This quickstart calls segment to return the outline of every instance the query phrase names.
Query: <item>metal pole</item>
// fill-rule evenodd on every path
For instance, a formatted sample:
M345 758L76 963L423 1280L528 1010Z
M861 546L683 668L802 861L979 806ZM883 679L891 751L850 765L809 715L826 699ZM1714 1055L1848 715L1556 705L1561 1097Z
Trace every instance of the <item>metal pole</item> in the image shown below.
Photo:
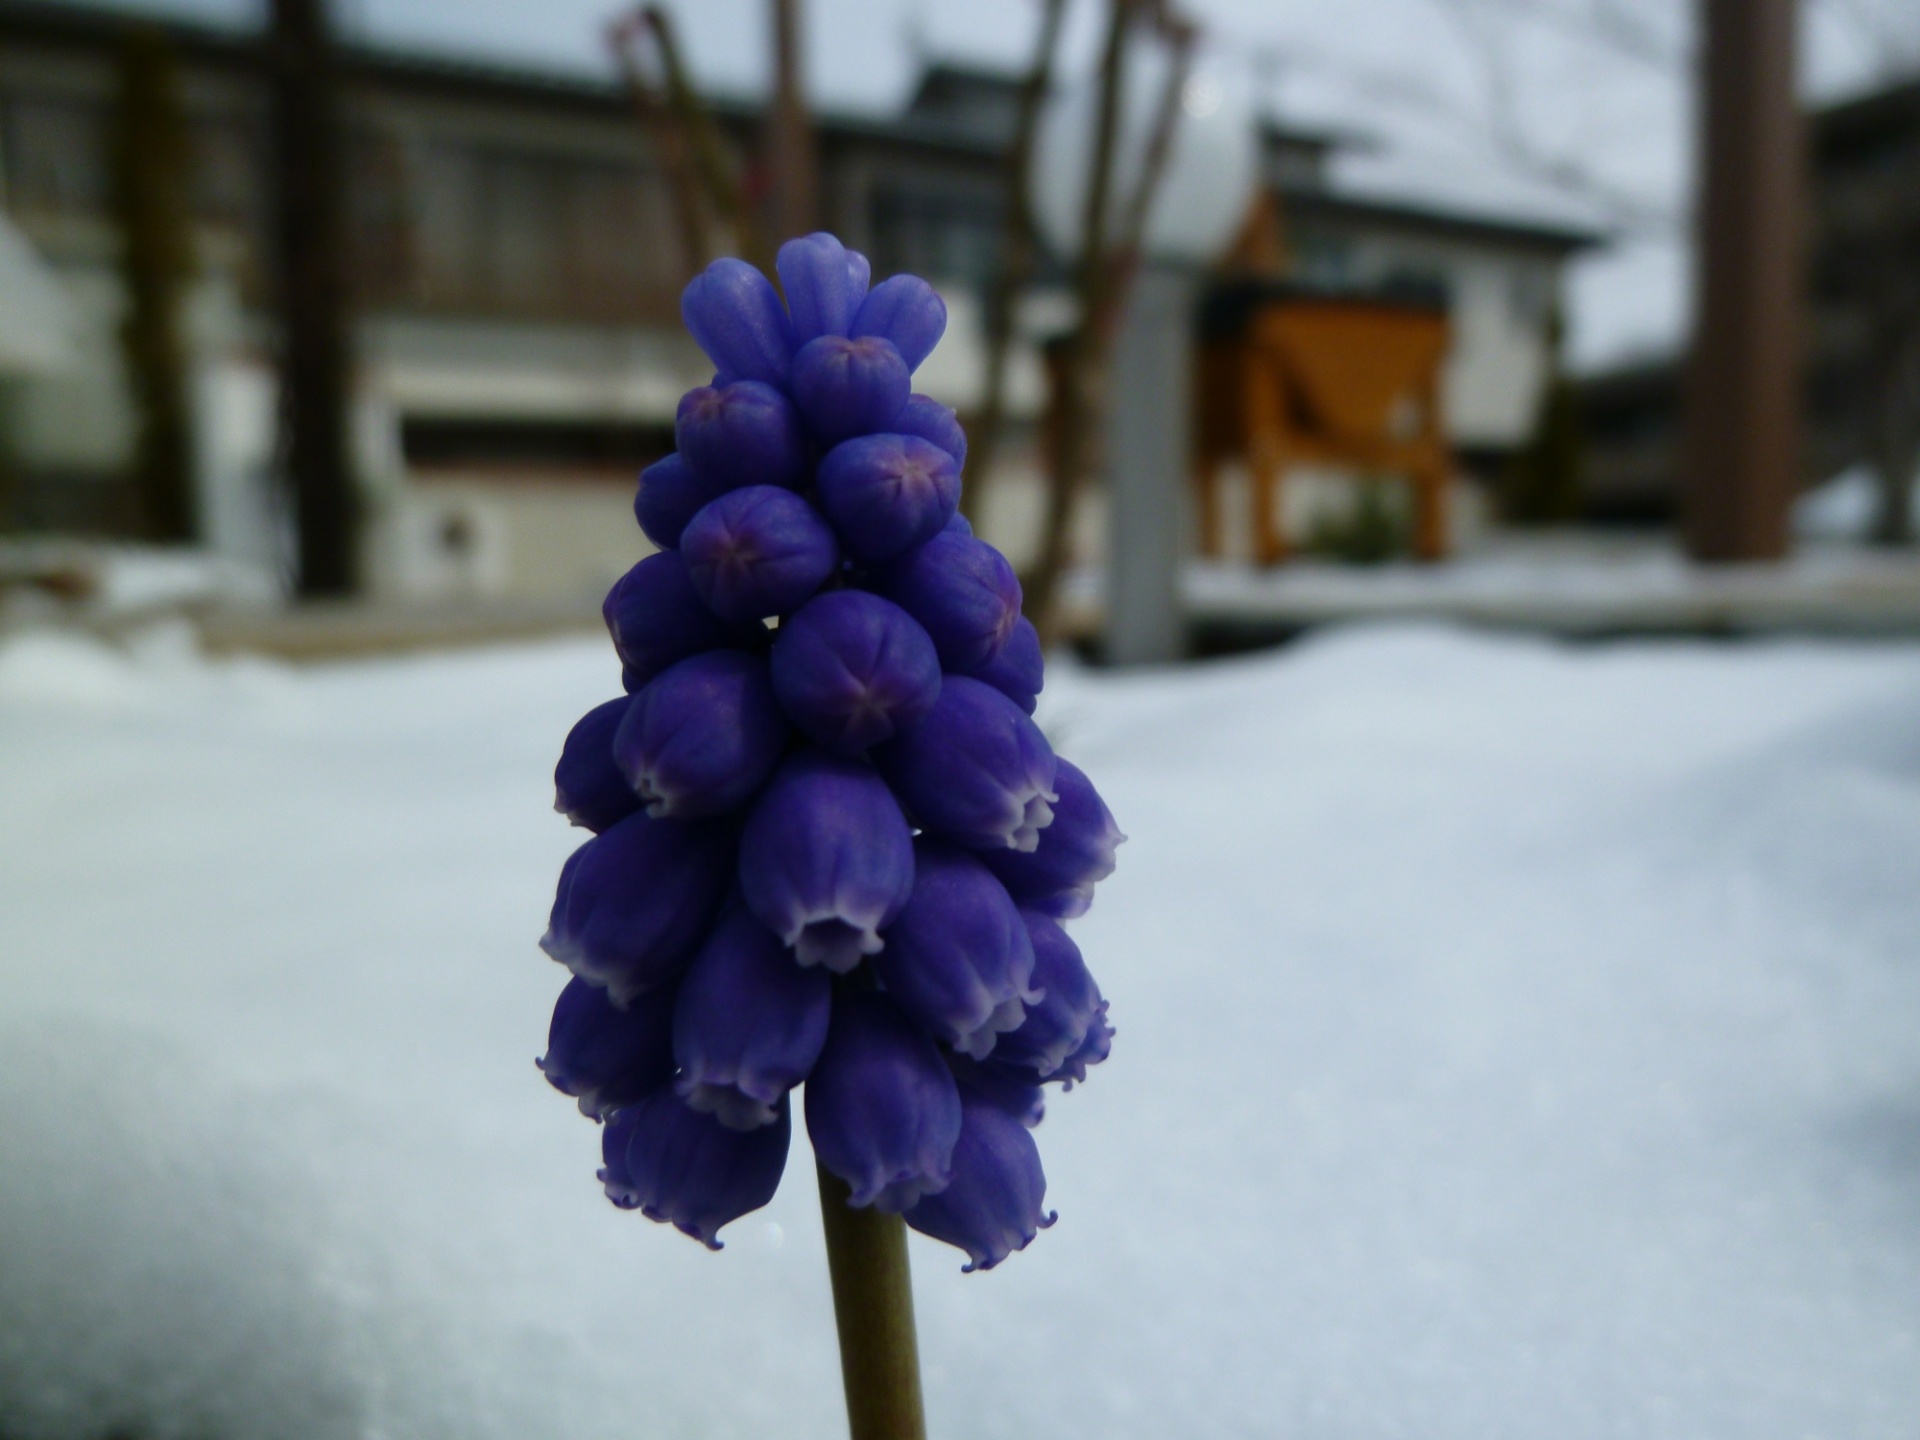
M823 1221L833 1293L851 1440L926 1440L919 1373L905 1224L899 1216L847 1205L848 1185L817 1165Z
M336 63L323 0L273 0L271 50L273 77L272 133L277 184L275 193L283 356L281 371L284 457L293 493L298 532L298 593L304 598L350 595L358 584L359 504L349 459L347 428L349 283L342 199L342 155Z
M1190 403L1195 276L1180 267L1148 263L1135 276L1114 356L1108 426L1109 557L1108 562L1106 656L1113 665L1168 663L1183 657L1186 639L1179 592L1180 569L1187 549L1184 500L1190 459Z
M1688 374L1681 458L1686 546L1697 561L1777 560L1788 548L1788 512L1799 483L1804 149L1800 118L1794 95L1795 0L1702 0L1701 149L1696 265L1696 324Z

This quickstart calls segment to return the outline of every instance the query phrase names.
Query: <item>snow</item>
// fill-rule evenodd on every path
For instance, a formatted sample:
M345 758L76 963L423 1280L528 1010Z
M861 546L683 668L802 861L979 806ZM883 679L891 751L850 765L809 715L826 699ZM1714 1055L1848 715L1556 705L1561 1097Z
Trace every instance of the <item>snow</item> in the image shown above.
M1056 664L1041 719L1099 783L1132 837L1092 913L1073 927L1115 1005L1115 1058L1052 1108L1040 1135L1060 1223L991 1275L960 1276L958 1253L915 1238L915 1280L933 1435L1581 1437L1905 1437L1920 1414L1920 886L1920 645L1801 643L1562 646L1429 628L1339 630L1260 658L1119 678ZM531 1067L561 974L533 948L570 834L548 810L547 773L566 725L616 683L605 643L575 642L296 670L257 660L207 661L167 639L129 654L46 633L0 646L0 1154L0 1432L12 1437L193 1436L830 1436L843 1431L815 1194L802 1139L774 1205L730 1227L722 1255L605 1204L593 1182L595 1132Z

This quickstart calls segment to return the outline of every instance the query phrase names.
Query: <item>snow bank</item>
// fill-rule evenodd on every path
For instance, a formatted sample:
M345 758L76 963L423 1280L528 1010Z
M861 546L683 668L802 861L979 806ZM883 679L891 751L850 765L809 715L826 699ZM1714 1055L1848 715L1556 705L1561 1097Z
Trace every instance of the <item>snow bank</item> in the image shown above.
M1061 669L1041 713L1055 739L1100 781L1132 839L1092 915L1074 926L1115 1005L1116 1055L1040 1132L1061 1223L999 1272L962 1278L954 1252L914 1240L933 1433L952 1440L1013 1434L1499 1437L1909 1435L1920 1399L1920 978L1911 938L1920 931L1920 647L1646 645L1575 649L1417 629L1344 632L1262 659L1124 679ZM570 834L550 812L546 776L565 726L617 684L605 646L581 643L305 670L195 660L162 643L134 657L44 636L0 645L0 1155L0 1435L99 1439L117 1425L157 1436L833 1436L842 1424L814 1189L803 1141L773 1207L732 1227L720 1256L603 1203L593 1182L595 1134L532 1070L560 973L533 948Z

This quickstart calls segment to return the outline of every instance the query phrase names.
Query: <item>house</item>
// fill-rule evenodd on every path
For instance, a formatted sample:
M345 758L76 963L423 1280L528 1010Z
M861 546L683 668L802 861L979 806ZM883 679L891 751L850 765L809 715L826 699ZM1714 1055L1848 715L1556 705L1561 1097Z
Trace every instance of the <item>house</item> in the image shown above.
M414 598L478 595L573 603L599 595L644 545L627 516L636 469L669 449L676 398L711 372L677 325L677 294L689 272L664 175L628 95L612 83L362 49L344 53L354 355L353 447L367 501L369 584L378 594ZM126 527L133 415L114 331L123 305L107 160L123 21L39 0L0 0L0 163L6 212L66 283L79 314L77 368L6 387L4 423L16 526L113 533ZM189 195L198 272L186 311L202 535L219 550L271 570L283 565L286 523L275 482L275 387L262 39L256 34L166 21L190 146ZM1344 196L1327 179L1329 139L1269 128L1265 164L1303 274L1341 285L1427 287L1452 308L1456 341L1445 392L1449 423L1465 463L1483 467L1524 438L1551 358L1548 331L1564 258L1593 237ZM1001 159L1013 127L1014 76L934 64L898 116L819 115L818 143L826 223L873 258L876 273L925 273L950 302L950 334L916 384L965 412L981 400L980 296L995 263L1002 223ZM1060 272L1042 268L1011 370L1009 470L1032 472L1032 437L1047 396L1039 345L1064 314ZM715 101L715 124L738 157L755 153L762 117L749 105Z

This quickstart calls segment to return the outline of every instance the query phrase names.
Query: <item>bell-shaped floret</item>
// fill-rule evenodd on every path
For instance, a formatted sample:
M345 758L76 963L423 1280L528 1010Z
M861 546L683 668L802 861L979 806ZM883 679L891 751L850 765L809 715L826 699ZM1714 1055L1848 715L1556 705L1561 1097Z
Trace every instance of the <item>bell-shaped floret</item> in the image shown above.
M581 1113L597 1119L658 1089L672 1078L675 1066L672 1041L674 1006L673 991L662 989L639 998L623 1009L613 1004L606 991L576 976L564 988L554 1008L546 1054L535 1062L555 1089L576 1098Z
M839 562L838 544L830 527L810 503L792 491L774 486L756 485L734 490L705 506L688 525L680 543L694 588L712 610L729 621L748 622L788 612L805 602L834 574Z
M783 623L772 644L771 673L774 692L789 719L811 740L836 754L854 756L918 720L935 703L941 684L941 670L932 643L918 623L890 601L860 590L839 590L817 596Z
M700 598L682 554L664 550L640 560L610 590L603 605L603 615L623 665L623 681L631 692L668 667L689 656L720 647L752 648L766 641L766 632L758 623L734 623L723 619Z
M1045 1117L1045 1091L1031 1074L1020 1069L1001 1066L996 1058L986 1062L976 1061L964 1055L948 1053L946 1059L962 1088L974 1092L1011 1113L1030 1129L1038 1126Z
M838 238L824 231L787 241L779 248L775 266L788 304L794 343L799 346L823 334L846 336L869 287L870 271L864 256L846 249Z
M923 835L915 841L915 882L911 898L885 933L886 947L874 960L877 975L902 1012L961 1053L978 1060L994 1050L998 1038L1023 1026L1027 1006L1042 998L1033 985L1034 947L1025 924L1004 888L973 855Z
M784 387L794 350L788 316L772 283L756 268L739 259L725 258L714 261L688 284L681 297L681 314L690 334L715 365L723 380L755 380Z
M995 1061L1028 1070L1041 1079L1052 1077L1084 1044L1096 1015L1103 1013L1104 1003L1075 943L1054 920L1033 910L1019 912L1030 936L1035 963L1031 982L1042 998L1028 1004L1022 1025L1001 1037L993 1053Z
M743 380L720 387L700 387L687 392L679 403L676 420L676 441L685 463L713 488L711 497L747 485L797 486L804 481L809 461L808 442L792 404L781 391L761 381Z
M734 910L723 917L696 956L680 984L672 1026L672 1055L682 1072L674 1085L690 1108L711 1114L727 1128L747 1130L776 1121L783 1096L810 1074L826 1040L832 1000L832 983L824 970L798 966L782 942L745 910Z
M921 545L940 532L956 511L960 489L959 470L950 454L920 437L885 433L855 437L834 447L822 461L815 476L821 504L850 556L869 563L889 560Z
M632 698L613 743L614 756L628 784L651 816L693 819L720 814L741 805L765 783L784 752L789 730L774 696L765 656L736 650L715 650L684 660L664 671Z
M909 368L890 341L876 336L858 340L828 333L806 343L793 358L790 388L800 413L812 433L828 443L889 429L906 405L910 392Z
M964 470L968 447L966 435L953 408L922 394L913 394L893 426L896 433L918 437L934 444L952 457L958 470Z
M904 1216L915 1230L965 1250L970 1258L963 1272L991 1269L1011 1253L1023 1248L1057 1217L1043 1210L1046 1184L1035 1140L1021 1117L980 1090L961 1085L962 1129L954 1150L951 1182L942 1190L924 1197Z
M943 529L943 533L967 536L974 536L974 531L971 523L963 512L957 510Z
M715 1250L722 1248L716 1232L728 1223L767 1204L777 1191L789 1148L791 1127L789 1106L781 1102L773 1122L744 1132L722 1126L714 1116L693 1111L668 1087L617 1113L604 1132L601 1180L609 1200L623 1209L637 1209L656 1222L669 1223Z
M946 328L947 312L944 302L926 281L916 276L903 274L894 276L871 289L857 312L850 332L854 337L882 336L893 344L910 371L917 368L936 347Z
M1108 1002L1101 998L1090 1022L1085 1040L1060 1066L1048 1079L1063 1082L1063 1089L1070 1090L1074 1084L1085 1080L1088 1067L1103 1062L1110 1054L1115 1030L1107 1021Z
M901 605L930 633L945 668L964 675L985 666L1002 648L1020 615L1021 588L1010 564L994 547L972 536L947 530L878 572L871 587Z
M1011 700L987 684L962 676L948 675L934 705L919 723L873 750L874 760L916 823L939 836L971 849L1032 851L1053 816L1055 757L1038 727Z
M569 732L554 774L556 811L566 816L570 823L600 833L639 808L641 803L614 759L613 738L631 701L626 695L591 709Z
M724 829L709 824L656 820L639 811L578 848L563 867L548 929L539 944L548 955L591 983L606 987L615 1004L624 1005L676 978L707 931L731 881L733 848Z
M741 833L739 871L741 890L748 908L792 949L799 963L845 974L884 945L879 931L894 920L913 889L912 835L888 785L866 764L807 750L787 758L755 804Z
M805 1108L808 1132L819 1162L851 1187L850 1203L896 1214L946 1185L962 1116L956 1082L933 1042L883 994L845 989L835 996L827 1043L806 1085Z
M1030 716L1037 709L1037 698L1044 684L1044 657L1036 627L1023 615L1018 617L1000 649L986 664L971 672L972 676L991 685L1016 702Z
M1087 913L1095 886L1115 870L1117 846L1126 840L1106 805L1084 773L1069 761L1056 761L1053 819L1030 852L997 851L984 858L1019 904L1058 919L1071 919Z

